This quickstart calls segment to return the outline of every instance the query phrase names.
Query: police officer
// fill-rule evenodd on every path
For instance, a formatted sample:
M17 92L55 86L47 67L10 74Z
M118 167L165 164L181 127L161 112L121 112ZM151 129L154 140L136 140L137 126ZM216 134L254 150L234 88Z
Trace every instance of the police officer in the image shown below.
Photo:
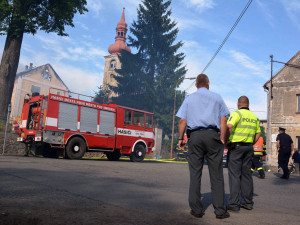
M209 91L209 80L206 74L201 74L197 76L196 83L197 91L189 96L185 99L176 116L181 118L179 122L179 145L182 149L185 144L184 140L183 140L185 128L188 128L187 132L189 137L188 144L188 153L187 158L189 165L190 176L189 199L189 203L191 210L190 214L196 217L201 217L204 215L203 208L201 201L201 179L204 162L204 156L206 156L210 177L212 196L212 203L215 210L216 218L221 219L227 218L230 216L224 205L224 198L225 194L224 189L224 183L222 162L223 156L226 127L226 117L229 113L228 109L220 95L213 92Z
M280 168L281 167L282 169L284 174L279 178L288 179L289 179L289 172L288 165L289 159L291 156L291 150L294 149L293 141L289 135L285 133L286 128L279 127L279 133L276 139L277 143L278 163Z
M259 178L264 179L265 177L264 168L263 170L262 164L263 166L262 159L263 156L265 151L263 150L264 141L263 137L260 137L256 143L253 146L254 151L253 154L252 166L251 171L253 172L255 169L256 168L259 174Z
M238 212L241 207L249 210L253 209L253 183L251 170L253 151L253 143L257 141L261 134L259 123L259 120L256 115L249 110L249 99L245 96L241 96L238 100L237 107L238 105L238 110L233 112L230 116L227 122L227 126L229 131L229 142L231 143L229 160L228 165L230 195L227 209L231 211ZM242 202L240 202L239 197L240 193L242 198Z

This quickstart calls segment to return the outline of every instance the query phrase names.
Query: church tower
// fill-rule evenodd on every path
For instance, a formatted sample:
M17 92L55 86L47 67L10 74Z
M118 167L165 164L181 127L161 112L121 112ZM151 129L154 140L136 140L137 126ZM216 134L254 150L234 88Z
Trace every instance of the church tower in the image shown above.
M125 14L124 12L125 8L123 8L123 12L120 20L117 25L116 32L115 43L109 46L108 51L110 55L104 57L105 59L105 63L103 80L103 84L102 86L104 91L109 91L109 86L117 86L117 83L113 76L118 76L118 73L115 72L115 69L119 69L121 68L121 64L117 56L121 54L121 50L125 50L131 53L131 49L126 45L126 41L127 25L125 21ZM115 98L116 94L112 92L109 94L109 98L114 96Z

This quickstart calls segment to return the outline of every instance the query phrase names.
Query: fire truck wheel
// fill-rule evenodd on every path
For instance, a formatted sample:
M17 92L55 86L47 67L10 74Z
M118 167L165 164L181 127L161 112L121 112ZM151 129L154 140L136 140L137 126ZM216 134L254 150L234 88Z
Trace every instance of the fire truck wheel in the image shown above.
M133 162L139 162L143 161L143 160L145 157L146 153L145 146L141 144L137 144L134 149L134 150L130 155L130 160Z
M117 161L119 160L121 156L120 151L116 150L113 152L109 152L105 153L108 160L111 161Z
M67 158L72 159L81 159L85 153L86 151L86 145L83 139L79 137L73 137L69 142L66 147L66 152Z

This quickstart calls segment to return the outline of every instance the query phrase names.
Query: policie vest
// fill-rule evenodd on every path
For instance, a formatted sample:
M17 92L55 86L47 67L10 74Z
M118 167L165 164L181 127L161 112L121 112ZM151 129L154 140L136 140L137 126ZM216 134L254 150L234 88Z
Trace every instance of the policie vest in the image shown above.
M229 138L230 142L234 143L237 142L249 143L253 143L255 136L255 134L260 132L259 120L256 115L249 110L247 109L240 109L232 113L227 124L231 124L233 125L232 132Z

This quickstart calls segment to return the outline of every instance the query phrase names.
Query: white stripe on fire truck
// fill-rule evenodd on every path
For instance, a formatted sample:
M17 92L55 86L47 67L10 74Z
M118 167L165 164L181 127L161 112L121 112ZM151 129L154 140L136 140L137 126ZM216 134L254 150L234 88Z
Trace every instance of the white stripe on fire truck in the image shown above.
M139 137L150 138L154 139L154 134L151 132L135 130L130 129L118 128L117 131L117 135L131 136L135 137Z
M80 130L80 122L78 122L77 125L77 130Z
M45 124L46 126L50 126L57 127L58 123L58 119L56 118L46 117L46 121Z
M97 125L97 132L98 134L100 130L100 126L98 125Z

